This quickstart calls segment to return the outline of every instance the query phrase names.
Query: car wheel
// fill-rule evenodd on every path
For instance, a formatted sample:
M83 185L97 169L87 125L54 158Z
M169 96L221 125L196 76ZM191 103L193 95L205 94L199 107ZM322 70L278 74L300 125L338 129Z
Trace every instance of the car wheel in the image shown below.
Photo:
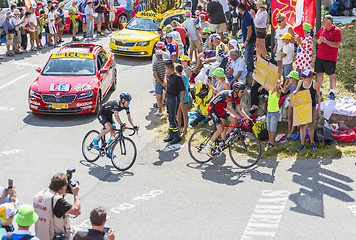
M119 28L120 26L120 24L127 23L127 16L125 14L121 14L118 18L116 24L116 28Z
M116 67L113 72L114 76L113 74L113 81L112 85L110 89L112 91L116 90L117 82L117 72Z
M96 108L94 114L97 115L101 107L101 94L99 91L97 98L96 104Z

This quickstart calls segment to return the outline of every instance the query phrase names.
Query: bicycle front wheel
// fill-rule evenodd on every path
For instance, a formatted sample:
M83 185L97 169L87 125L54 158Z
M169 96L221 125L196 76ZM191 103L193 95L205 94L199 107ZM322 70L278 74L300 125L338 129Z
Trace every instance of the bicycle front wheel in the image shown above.
M213 132L207 129L203 128L194 132L191 136L188 143L188 150L190 155L196 162L201 163L205 163L211 160L213 157L209 156L206 150L205 151L205 147L209 142L212 136Z
M94 162L100 158L100 152L99 150L94 148L94 146L93 139L99 135L99 131L95 130L90 130L85 136L82 143L82 153L85 159L89 162ZM99 142L99 147L102 146L102 139L100 139Z
M125 137L124 136L123 139L119 139L115 144L109 151L111 151L111 160L114 167L119 170L122 171L128 170L134 163L136 159L137 153L136 147L134 143L130 138Z
M243 168L248 168L254 166L258 162L261 157L261 146L260 142L256 136L252 133L248 132L241 132L241 136L236 136L232 141L231 139L231 143L229 147L229 152L231 159L236 166Z

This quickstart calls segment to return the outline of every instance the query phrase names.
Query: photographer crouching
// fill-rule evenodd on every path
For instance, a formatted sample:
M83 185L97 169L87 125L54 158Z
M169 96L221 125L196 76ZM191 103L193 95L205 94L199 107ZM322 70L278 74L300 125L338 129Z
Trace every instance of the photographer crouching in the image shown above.
M52 177L49 187L34 196L33 203L35 211L39 216L39 218L35 225L36 236L41 239L56 240L64 240L72 239L72 232L69 220L69 214L72 215L77 216L81 214L81 207L78 194L79 190L79 181L71 181L72 174L76 169L69 169L66 174L62 173L58 173ZM64 197L68 193L72 193L74 198L74 204L72 205L65 200Z

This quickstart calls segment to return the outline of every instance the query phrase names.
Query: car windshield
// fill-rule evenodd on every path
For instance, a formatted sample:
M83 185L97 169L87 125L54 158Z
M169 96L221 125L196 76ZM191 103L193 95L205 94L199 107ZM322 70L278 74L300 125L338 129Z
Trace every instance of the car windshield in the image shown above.
M95 63L94 59L78 58L52 58L54 59L50 59L44 68L42 75L68 76L90 76L95 74Z
M128 29L134 30L149 31L157 31L157 27L158 27L161 21L161 20L156 19L152 19L135 17L128 23L129 24L125 27Z

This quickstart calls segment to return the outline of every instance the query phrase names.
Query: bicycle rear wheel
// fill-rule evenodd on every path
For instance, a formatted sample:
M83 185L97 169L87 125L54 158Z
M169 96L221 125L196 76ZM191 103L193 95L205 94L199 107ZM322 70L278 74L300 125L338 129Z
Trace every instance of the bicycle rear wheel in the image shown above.
M100 158L100 151L94 148L94 146L93 139L99 135L99 131L95 130L90 130L85 136L82 143L82 153L85 159L89 162L94 162ZM101 147L103 142L101 137L101 139L99 141L99 147Z
M258 162L261 157L261 146L260 142L253 133L245 132L241 132L241 136L236 136L232 141L231 139L231 143L229 147L229 152L231 159L236 166L243 168L248 168L253 166Z
M125 137L124 136L122 140L118 140L115 144L109 151L111 150L111 160L114 167L119 170L122 171L128 170L134 163L136 159L137 153L136 147L134 143L130 138Z
M191 136L188 143L188 150L190 155L196 162L201 163L205 163L211 160L213 157L209 156L206 150L205 151L205 147L209 142L212 136L213 132L207 129L203 128L194 132Z

